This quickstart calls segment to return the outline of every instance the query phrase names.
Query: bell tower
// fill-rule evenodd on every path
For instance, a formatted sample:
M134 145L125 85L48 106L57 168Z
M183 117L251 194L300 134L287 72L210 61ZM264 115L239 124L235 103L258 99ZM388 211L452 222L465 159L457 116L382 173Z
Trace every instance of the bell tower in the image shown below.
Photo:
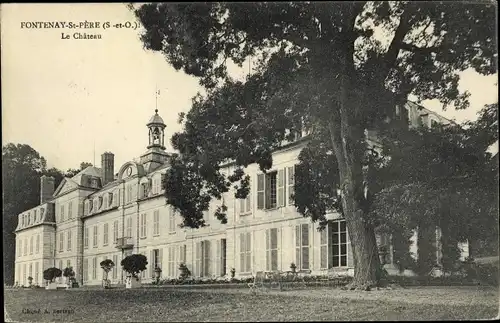
M163 120L158 114L158 109L155 110L155 115L153 115L147 125L149 132L149 142L148 149L155 147L165 150L164 141L164 131L166 126L163 121Z
M158 109L156 109L154 115L152 116L147 124L148 130L148 142L147 151L140 157L140 161L144 168L146 172L150 172L160 166L164 164L168 161L169 154L165 150L164 142L165 138L165 130L166 126L163 120L158 113Z

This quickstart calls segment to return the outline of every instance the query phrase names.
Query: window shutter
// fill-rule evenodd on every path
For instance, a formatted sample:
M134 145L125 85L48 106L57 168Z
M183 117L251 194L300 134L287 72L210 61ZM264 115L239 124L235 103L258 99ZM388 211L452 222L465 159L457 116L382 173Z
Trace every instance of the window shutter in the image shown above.
M278 228L274 228L270 230L270 238L271 258L271 263L270 261L271 270L278 270Z
M240 272L244 272L245 270L245 265L244 267L245 259L245 246L246 248L245 239L245 233L240 233L239 249L240 253Z
M278 207L282 207L285 206L285 180L284 176L285 174L285 170L281 168L278 172L277 177L277 201Z
M161 268L163 272L164 265L163 264L163 250L165 249L161 248L163 249L159 249L158 256L158 264L159 268Z
M309 225L307 224L302 224L302 262L301 269L309 269Z
M153 277L154 267L155 266L154 261L154 250L150 250L150 252L148 262L148 277Z
M248 195L246 199L246 212L251 212L251 206L252 196L251 181L249 181L249 191Z
M216 248L215 267L215 274L218 276L222 275L221 274L221 241L219 240L217 240Z
M204 265L203 263L204 271L204 276L209 276L210 274L210 252L211 254L210 245L210 241L206 240L203 244L204 248L203 248L204 253L203 257Z
M266 235L266 270L269 271L271 267L270 262L271 264L271 260L270 241L270 230L267 230L265 231Z
M247 247L246 249L247 253L247 257L246 262L247 260L247 266L246 270L247 272L251 272L252 259L251 244L251 233L249 232L245 234L247 235L246 239Z
M264 209L265 207L265 179L264 174L258 174L257 177L257 209Z
M292 167L288 167L288 181L287 186L288 184L288 204L289 206L293 206L294 204L294 200L292 196L293 196L294 192L295 171L295 167L293 165Z
M300 225L297 225L295 228L295 244L296 248L295 265L298 267L296 268L300 268L301 260L300 244L301 234L300 229Z

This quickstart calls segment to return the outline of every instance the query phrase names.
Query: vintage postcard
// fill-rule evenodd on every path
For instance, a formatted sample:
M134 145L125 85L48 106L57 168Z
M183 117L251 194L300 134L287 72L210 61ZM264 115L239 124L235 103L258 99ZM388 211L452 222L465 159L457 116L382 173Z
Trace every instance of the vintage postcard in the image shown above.
M4 282L4 319L9 322L323 321L448 320L497 319L499 310L498 125L498 71L497 2L348 1L344 2L254 2L1 4L2 162Z

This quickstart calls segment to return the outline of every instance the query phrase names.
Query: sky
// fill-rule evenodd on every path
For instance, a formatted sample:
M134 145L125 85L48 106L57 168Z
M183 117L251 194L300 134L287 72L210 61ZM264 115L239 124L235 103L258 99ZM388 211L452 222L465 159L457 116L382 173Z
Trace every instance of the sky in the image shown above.
M87 40L62 39L62 33L72 35L76 30L60 29L33 29L21 28L21 22L45 21L100 22L120 23L135 22L135 18L125 4L3 4L1 8L2 75L2 145L9 143L19 143L28 144L46 158L48 166L65 170L78 167L84 161L93 163L100 168L100 157L103 152L110 151L115 154L115 172L124 163L144 153L148 142L148 132L146 124L157 108L166 125L166 146L168 151L172 151L169 138L174 133L182 129L177 122L179 113L189 111L192 97L202 90L197 79L172 68L161 54L144 50L139 38L139 30L123 28L97 29L79 29L80 33L101 34L103 38ZM439 102L423 102L423 106L459 122L475 119L477 111L486 104L498 102L496 76L482 76L472 71L462 73L460 87L471 92L471 108L463 111L455 111L452 107L443 112ZM245 76L246 71L231 67L232 74L238 78ZM160 89L160 96L156 97L156 89Z

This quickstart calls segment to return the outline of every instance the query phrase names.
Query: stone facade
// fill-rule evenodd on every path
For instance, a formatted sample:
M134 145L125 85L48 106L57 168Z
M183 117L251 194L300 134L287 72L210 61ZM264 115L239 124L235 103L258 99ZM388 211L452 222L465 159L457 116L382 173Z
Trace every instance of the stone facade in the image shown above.
M335 211L326 215L330 221L327 230L318 233L317 225L298 213L291 202L294 166L298 161L298 155L307 142L306 133L295 142L286 144L273 154L273 168L264 176L255 164L249 165L245 171L251 178L251 192L246 200L235 199L232 191L224 195L228 218L227 224L222 224L212 215L221 201L212 201L210 209L204 216L208 226L200 229L183 229L178 226L182 219L166 203L161 184L162 178L168 168L169 155L164 149L164 135L165 125L157 112L148 123L149 139L146 152L140 157L139 162L131 161L124 164L112 178L109 174L114 174L114 156L110 152L102 155L102 169L90 166L71 178L65 178L56 190L51 192L46 178L41 180L43 204L19 215L19 223L16 233L16 282L27 286L27 276L34 276L34 283L43 285L43 270L54 266L61 269L72 266L81 285L100 285L104 276L99 263L105 259L114 260L116 267L108 276L113 284L124 284L125 276L120 267L121 260L128 254L139 253L147 256L149 264L142 276L143 283L152 281L155 266L162 268L162 278L179 276L179 263L185 263L195 277L220 277L226 275L234 268L237 277L247 277L261 270L289 270L292 262L298 269L317 274L332 270L353 275L353 258L345 221ZM405 109L411 124L423 124L418 115L429 115L429 111L409 103ZM442 117L426 117L425 122L430 123L430 119L446 122ZM378 237L379 244L387 244L388 237ZM228 164L224 170L229 175L235 168ZM410 250L416 253L416 236ZM390 258L386 268L393 268ZM41 209L46 209L40 216Z

